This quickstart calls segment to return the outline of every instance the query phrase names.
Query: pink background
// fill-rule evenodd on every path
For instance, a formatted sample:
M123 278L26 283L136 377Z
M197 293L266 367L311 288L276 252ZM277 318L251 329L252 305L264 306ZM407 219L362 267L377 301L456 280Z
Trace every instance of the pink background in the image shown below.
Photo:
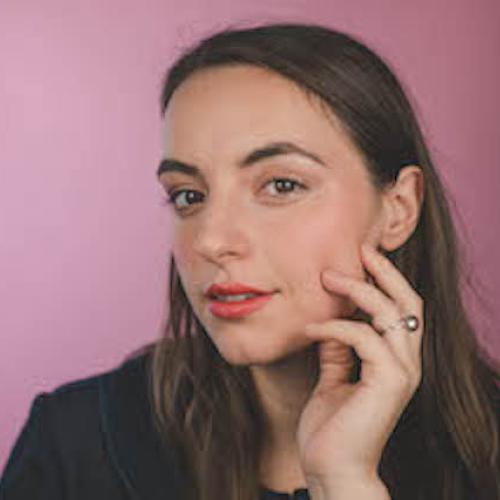
M71 380L115 367L128 352L158 337L165 314L169 231L154 172L162 151L158 99L162 74L182 46L228 23L288 20L318 21L361 36L392 63L415 97L429 143L467 229L459 225L459 235L468 238L467 254L493 308L500 295L499 236L500 205L499 74L497 60L500 43L500 3L496 1L355 1L270 0L253 2L177 0L123 1L3 0L0 7L0 364L0 463L2 468L35 394ZM488 319L477 317L482 339L491 351L500 354L500 340L492 325L500 320L500 307Z

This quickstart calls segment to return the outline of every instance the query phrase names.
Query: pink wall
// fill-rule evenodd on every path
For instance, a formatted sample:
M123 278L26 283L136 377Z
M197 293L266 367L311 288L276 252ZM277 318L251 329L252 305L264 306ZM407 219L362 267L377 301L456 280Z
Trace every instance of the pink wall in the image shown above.
M500 297L500 269L496 257L500 252L499 218L500 212L499 70L496 62L500 45L500 3L494 0L448 2L432 0L415 2L278 0L236 5L234 1L154 0L142 2L127 0L92 0L84 2L3 0L0 7L0 232L0 468L4 463L36 392L115 366L129 351L158 336L164 313L169 235L154 173L160 154L160 121L157 103L161 77L179 47L206 32L236 21L306 20L323 22L364 37L392 62L412 90L441 170L457 200L471 242L469 254L492 302ZM500 353L500 340L484 321L483 338L494 352ZM500 321L500 309L496 308L490 321Z

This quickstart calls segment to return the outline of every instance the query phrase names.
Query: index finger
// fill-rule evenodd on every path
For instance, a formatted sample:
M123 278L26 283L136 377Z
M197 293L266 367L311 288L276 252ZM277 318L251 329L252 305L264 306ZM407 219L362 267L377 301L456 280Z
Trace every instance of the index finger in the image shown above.
M375 280L377 285L390 297L398 304L401 304L406 311L418 313L421 311L422 303L422 299L399 270L386 256L367 244L361 245L361 255L363 262L370 274Z

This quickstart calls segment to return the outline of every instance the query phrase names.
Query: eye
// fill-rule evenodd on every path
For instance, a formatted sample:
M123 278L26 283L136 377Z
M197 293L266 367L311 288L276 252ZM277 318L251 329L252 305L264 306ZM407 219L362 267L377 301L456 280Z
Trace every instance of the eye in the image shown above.
M188 201L193 201L193 198L196 198L196 194L201 194L199 191L180 189L182 190L178 190L169 192L167 196L163 198L162 203L164 205L174 205L177 211L178 210L186 207L177 207L176 202L179 196L185 193L187 193L186 197ZM189 202L187 206L190 206Z
M282 195L282 194L286 194L295 192L297 190L293 187L297 187L302 190L307 189L305 185L298 181L291 178L287 178L273 177L272 179L264 184L264 186L271 184L277 187L277 192Z
M183 189L178 190L174 190L168 193L168 196L164 197L162 201L162 205L174 205L176 211L181 212L193 204L189 202L192 202L200 201L198 195L204 196L199 191ZM297 191L296 187L301 190L308 189L303 183L291 178L274 177L268 181L262 186L274 185L277 189L278 194L277 197L285 197L289 194ZM186 204L182 206L177 205L176 202L182 194L186 194L185 199Z

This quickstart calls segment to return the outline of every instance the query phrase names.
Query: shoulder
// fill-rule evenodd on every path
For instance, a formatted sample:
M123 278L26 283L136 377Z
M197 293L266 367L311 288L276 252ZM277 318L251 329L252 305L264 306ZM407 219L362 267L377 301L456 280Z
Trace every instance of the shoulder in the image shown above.
M103 384L111 383L118 384L122 384L142 385L147 375L147 370L151 357L150 352L139 355L124 361L114 368L84 378L76 379L58 386L50 392L42 393L46 398L50 398L54 403L59 405L63 408L70 410L72 407L85 408L86 403L95 403Z
M39 393L34 397L26 420L9 456L0 481L0 499L5 494L8 498L25 499L52 498L87 498L97 491L103 495L96 498L122 498L123 482L119 480L109 454L109 438L105 427L113 428L114 422L108 420L111 410L118 414L117 407L123 400L113 400L115 393L123 394L128 391L129 400L144 397L147 365L150 355L142 354L121 364L113 369L62 384L51 391ZM40 490L46 491L46 496L39 497ZM77 485L84 490L77 494ZM124 418L128 419L127 412L122 411ZM86 487L88 495L84 493Z
M100 417L103 412L107 394L110 390L128 394L130 398L136 397L145 388L147 373L147 365L149 358L149 354L144 354L135 358L127 360L118 366L106 371L62 384L51 391L38 394L33 400L30 414L40 415L53 429L54 435L64 437L66 443L74 441L85 442L82 436L88 436L92 433L98 434L101 426Z

